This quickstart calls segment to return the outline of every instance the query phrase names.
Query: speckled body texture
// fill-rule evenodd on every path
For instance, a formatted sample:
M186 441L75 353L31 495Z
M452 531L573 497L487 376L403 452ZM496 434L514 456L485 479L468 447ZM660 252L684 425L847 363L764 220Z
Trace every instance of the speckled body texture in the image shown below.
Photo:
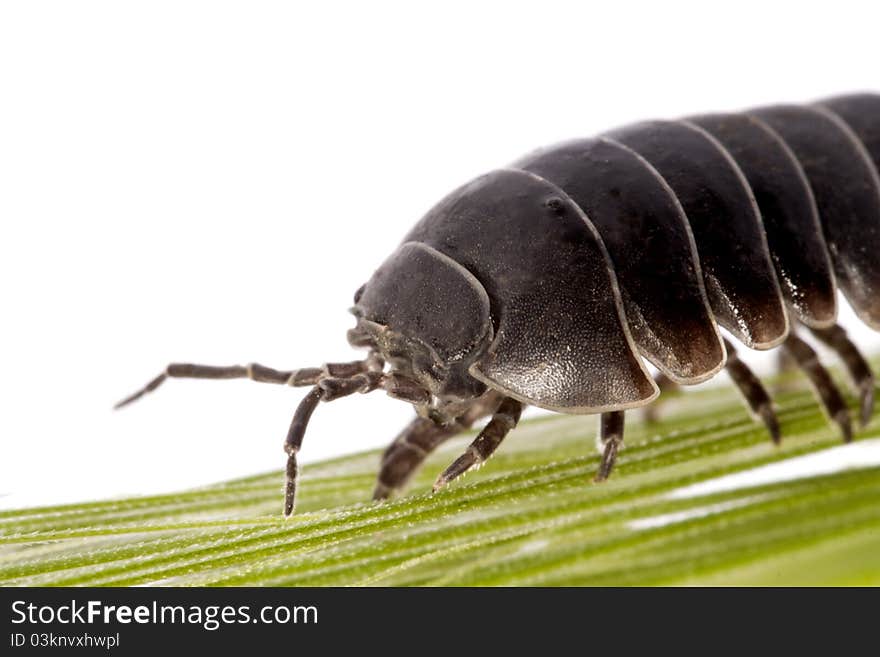
M417 415L384 452L373 497L383 500L401 489L433 449L483 418L491 417L471 444L436 480L435 491L488 459L516 425L526 404L564 413L600 414L598 444L602 457L594 481L607 480L623 445L625 409L646 405L671 385L703 382L725 368L751 410L778 444L782 436L771 398L719 327L750 348L765 350L782 345L788 358L809 378L828 417L848 442L854 435L846 402L810 345L796 334L799 326L838 354L858 391L863 425L872 417L875 378L867 362L837 323L836 290L839 286L861 319L880 330L880 95L857 94L803 106L774 106L745 112L641 123L539 150L455 189L423 217L354 297L357 325L348 332L350 345L370 350L363 360L288 371L255 364L221 367L177 362L117 406L129 404L171 378L243 379L294 386L314 386L297 407L285 443L287 461L284 514L293 513L298 471L297 457L310 419L318 404L377 389L413 405ZM650 377L644 358L660 372Z
M591 413L624 409L650 402L658 392L641 362L641 355L676 383L691 384L709 379L725 365L726 353L718 325L751 349L769 349L783 343L798 324L819 330L833 326L836 316L835 289L839 286L864 322L880 330L880 95L858 94L801 106L774 106L733 114L718 114L624 126L596 138L570 141L531 153L504 169L486 174L450 193L421 220L379 272L395 268L397 282L369 282L354 312L433 347L422 327L452 316L455 324L434 351L441 362L450 351L447 339L461 339L456 358L472 377L492 389L530 404L562 412ZM396 304L396 287L402 280L422 280L426 289L466 284L438 261L445 256L466 270L471 293L457 295L462 304L440 301L437 292ZM401 265L415 242L425 251L419 265ZM380 299L396 308L394 317L376 311ZM470 301L486 294L488 309ZM438 266L424 265L433 252Z

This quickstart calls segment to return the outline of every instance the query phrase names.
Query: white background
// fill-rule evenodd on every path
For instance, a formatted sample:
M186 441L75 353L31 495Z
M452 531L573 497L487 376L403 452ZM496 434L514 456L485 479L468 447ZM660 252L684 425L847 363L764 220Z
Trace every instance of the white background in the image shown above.
M143 384L173 359L222 365L254 360L284 369L353 357L345 339L352 294L420 216L451 188L543 144L602 131L630 121L785 101L805 101L840 92L880 88L877 3L661 2L434 3L434 11L408 3L153 2L4 2L0 7L0 259L2 314L0 400L0 507L179 489L282 466L281 444L301 391L245 382L169 382L162 390L123 412L111 413L111 403ZM412 412L379 393L319 408L305 441L303 462L387 443ZM877 347L877 336L848 320L861 345ZM767 366L773 357L759 353L749 361Z

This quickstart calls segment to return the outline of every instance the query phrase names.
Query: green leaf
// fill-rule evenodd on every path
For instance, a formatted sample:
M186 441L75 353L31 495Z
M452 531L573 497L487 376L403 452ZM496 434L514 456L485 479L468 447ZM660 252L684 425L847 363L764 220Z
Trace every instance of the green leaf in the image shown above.
M436 452L402 498L379 506L369 502L380 452L366 453L305 466L300 483L298 514L286 521L281 516L283 474L276 472L181 493L0 513L0 584L9 585L393 585L880 584L880 467L867 467L691 497L670 494L692 484L836 446L840 441L807 389L793 390L776 396L784 437L782 448L773 447L762 425L751 420L731 388L723 387L682 394L666 405L661 422L646 426L635 411L628 414L626 445L611 480L599 486L590 482L599 461L594 448L595 418L556 415L523 422L485 467L432 496L428 491L435 475L461 452L474 435L452 440ZM875 420L856 437L858 441L878 438L880 421Z

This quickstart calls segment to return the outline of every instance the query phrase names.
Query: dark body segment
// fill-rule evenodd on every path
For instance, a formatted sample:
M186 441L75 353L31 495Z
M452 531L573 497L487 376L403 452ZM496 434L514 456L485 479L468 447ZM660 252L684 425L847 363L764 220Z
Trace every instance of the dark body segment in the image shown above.
M814 197L806 176L794 154L778 134L758 118L742 114L716 114L688 119L714 136L733 157L745 176L753 192L762 217L769 249L785 299L799 320L811 327L826 328L834 323L836 316L836 284Z
M472 369L472 375L511 397L548 409L576 413L590 413L642 405L655 398L658 392L637 354L628 330L614 273L606 250L596 230L576 204L559 187L525 171L499 170L481 177L453 192L437 205L414 228L404 240L425 243L456 261L478 279L488 293L496 339Z
M627 147L607 139L585 139L565 143L535 152L516 162L514 166L533 172L561 187L580 207L596 227L611 257L620 287L627 319L637 345L646 358L677 383L697 383L711 377L724 365L725 353L705 293L696 249L686 217L673 192L658 173L642 158Z
M880 203L880 181L876 170L864 146L842 119L828 109L784 105L758 109L752 112L778 132L791 148L804 168L815 197L825 237L840 287L861 319L875 329L880 329Z
M876 94L862 93L836 97L821 101L817 105L832 111L843 120L856 135L865 147L875 167L880 171L880 95Z
M769 253L758 209L744 176L720 144L701 128L685 122L655 121L637 124L610 132L608 136L630 147L652 164L677 195L691 226L698 250L708 298L717 321L746 345L758 349L768 349L779 344L788 334L788 321L780 289Z
M774 442L781 441L780 424L767 390L727 340L719 341L716 320L751 348L766 349L779 344L809 379L826 412L848 442L854 435L847 401L811 346L789 330L786 300L797 319L842 360L859 395L861 424L871 420L876 380L869 363L835 322L834 284L838 282L861 318L880 331L880 95L861 94L828 99L806 108L786 106L759 108L750 113L701 116L690 120L649 122L621 128L602 137L565 143L525 156L513 169L497 170L460 187L429 211L354 297L356 326L347 332L350 346L368 350L363 359L284 371L258 364L222 366L175 362L115 407L125 406L173 379L242 379L311 389L298 404L283 444L287 457L284 515L293 513L299 470L298 457L310 419L320 404L379 390L412 406L417 416L384 453L373 497L382 500L400 490L433 449L483 418L490 418L472 443L436 480L435 491L487 460L516 426L525 403L560 412L600 414L601 461L594 481L607 479L623 446L626 409L647 404L675 382L695 383L714 374L722 363L753 413L763 421ZM661 369L655 384L644 368L636 347Z
M490 305L485 290L467 270L450 258L423 244L407 242L398 248L374 274L358 299L357 306L372 321L389 326L405 336L419 336L442 362L460 358L491 338ZM448 312L455 307L457 312Z

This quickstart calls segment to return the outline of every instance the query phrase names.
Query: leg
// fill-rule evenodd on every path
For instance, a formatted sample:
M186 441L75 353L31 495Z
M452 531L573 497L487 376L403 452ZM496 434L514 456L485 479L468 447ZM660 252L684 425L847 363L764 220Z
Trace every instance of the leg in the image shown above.
M828 415L840 428L845 442L850 442L853 438L849 413L842 396L827 371L819 362L815 351L806 343L792 333L783 344L787 352L794 358L800 369L805 372L819 397Z
M473 423L485 416L494 413L503 397L494 391L489 391L482 397L466 412L449 425L438 425L427 419L419 417L413 420L394 440L383 455L375 489L373 495L374 500L386 499L396 492L402 489L431 452L451 437L471 427Z
M844 329L838 325L825 329L811 329L812 334L837 353L841 357L848 372L860 395L860 419L862 426L867 425L873 413L875 379L867 361L857 348L849 339Z
M440 426L425 418L417 417L397 436L383 454L381 465L373 495L373 500L384 500L403 487L431 452L438 446L464 429L456 424Z
M617 455L623 443L625 412L621 411L613 411L600 414L600 427L599 446L602 453L602 457L599 468L593 481L597 483L604 482L610 474L616 461Z
M753 414L763 422L767 428L774 443L779 444L781 437L779 423L773 408L771 400L766 390L760 381L738 356L734 346L725 339L725 345L728 356L726 364L726 370L744 398Z
M438 478L432 488L435 492L474 466L482 463L487 460L507 435L518 423L523 407L522 403L511 398L504 398L492 418L463 454L454 461Z
M658 411L660 407L662 395L673 392L678 390L680 386L662 372L658 372L653 378L661 394L661 398L645 407L643 411L643 418L646 423L655 423L658 419Z

